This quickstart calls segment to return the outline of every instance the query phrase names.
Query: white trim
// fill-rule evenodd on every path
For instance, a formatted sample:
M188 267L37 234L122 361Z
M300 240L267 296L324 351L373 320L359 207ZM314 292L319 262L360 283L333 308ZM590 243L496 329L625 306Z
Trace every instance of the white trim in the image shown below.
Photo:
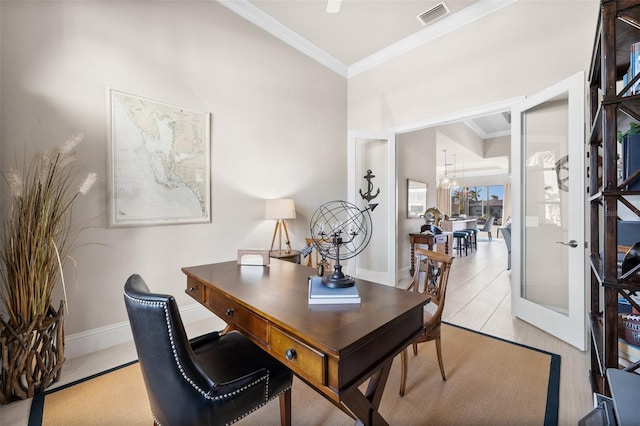
M513 3L518 0L482 0L477 3L434 23L418 32L399 41L353 64L348 67L348 78L353 77L363 72L379 65L430 41L434 40L484 17Z
M450 123L462 121L470 118L497 113L505 111L510 111L515 104L523 100L523 96L514 98L490 104L480 106L438 117L400 125L389 129L389 131L398 134L406 133L424 129L431 127L444 125Z
M498 138L498 137L509 136L511 135L511 129L489 133L486 132L472 120L466 120L462 122L476 134L483 139Z
M81 332L70 335L65 338L65 358L70 359L85 355L114 346L132 341L133 338L128 320L107 326ZM216 319L211 312L197 302L180 309L181 317L184 325L209 318ZM212 322L212 331L222 327L218 323ZM223 324L220 319L220 324Z
M301 36L246 0L215 0L228 9L298 50L345 78L348 74L348 70L347 66L328 53Z
M379 272L371 274L367 274L361 271L357 274L353 264L347 264L349 274L359 278L390 286L395 286L397 282L397 194L396 171L396 135L392 132L377 132L365 130L350 130L348 134L347 157L348 164L347 187L347 200L356 205L362 201L357 195L357 190L360 181L356 174L357 139L365 139L387 141L387 175L388 194L387 201L380 208L387 208L387 228L388 236L387 255L388 268L386 272Z
M430 25L422 30L395 43L353 64L348 66L319 47L315 45L254 5L247 0L215 0L221 5L310 57L343 77L350 78L381 64L426 43L458 29L513 3L518 0L482 0L475 4Z
M588 343L586 310L588 301L585 284L586 265L584 213L585 209L584 124L584 71L581 71L527 98L519 104L515 105L512 114L512 139L511 143L512 165L512 176L512 256L511 289L511 306L513 315L562 340L576 347L582 351L586 350ZM525 224L524 196L521 190L524 182L524 172L520 166L523 162L524 148L522 138L523 127L522 116L523 112L566 93L568 96L568 153L571 163L569 180L570 186L568 205L575 210L569 212L571 217L568 229L570 233L567 237L578 242L578 247L569 249L569 263L568 280L569 304L568 315L527 300L523 292L524 271L526 267L523 257L525 257L523 236Z

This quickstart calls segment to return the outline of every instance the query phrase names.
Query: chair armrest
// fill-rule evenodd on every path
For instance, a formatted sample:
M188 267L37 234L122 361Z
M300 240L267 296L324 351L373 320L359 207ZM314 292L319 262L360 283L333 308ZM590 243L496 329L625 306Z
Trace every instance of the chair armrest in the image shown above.
M227 398L232 397L236 398L244 393L248 393L262 395L268 395L269 376L269 372L266 368L262 368L254 372L229 382L216 384L211 388L207 394L207 396L213 399L220 398Z
M208 333L194 338L189 340L192 349L194 350L204 345L213 340L217 340L220 336L220 332L216 331L214 332Z

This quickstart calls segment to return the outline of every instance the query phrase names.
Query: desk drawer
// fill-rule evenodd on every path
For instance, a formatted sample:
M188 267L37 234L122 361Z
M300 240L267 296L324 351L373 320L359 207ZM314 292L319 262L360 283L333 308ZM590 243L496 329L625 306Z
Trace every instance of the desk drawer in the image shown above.
M288 367L311 380L315 383L326 385L326 370L325 355L301 342L276 327L271 327L270 341L271 353Z
M208 296L205 304L209 307L225 321L234 326L236 326L241 330L250 334L261 342L266 346L268 339L268 321L260 316L253 313L234 301L216 292L208 292Z
M204 285L201 283L191 278L187 278L187 284L186 293L196 300L202 304L206 303L205 302L204 295L205 294L204 289Z

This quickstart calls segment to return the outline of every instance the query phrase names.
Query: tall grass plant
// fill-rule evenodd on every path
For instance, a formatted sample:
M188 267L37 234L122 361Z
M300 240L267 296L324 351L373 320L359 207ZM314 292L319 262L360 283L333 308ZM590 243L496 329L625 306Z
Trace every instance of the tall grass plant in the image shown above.
M2 175L10 188L11 207L3 222L0 257L0 297L4 305L9 323L18 329L33 322L37 318L46 315L51 305L53 292L60 282L65 288L63 269L68 260L74 234L74 224L72 216L72 207L78 196L87 193L96 180L96 173L81 173L76 166L78 155L77 148L82 139L82 135L75 135L60 146L49 151L37 154L30 163L26 162L22 172L12 169Z

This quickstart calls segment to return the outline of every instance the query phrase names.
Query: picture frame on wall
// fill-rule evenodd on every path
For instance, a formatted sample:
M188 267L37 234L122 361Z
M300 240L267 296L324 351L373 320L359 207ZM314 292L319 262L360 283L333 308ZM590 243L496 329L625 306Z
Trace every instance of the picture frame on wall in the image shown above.
M424 213L426 209L427 199L427 183L411 179L407 179L407 218L410 219L420 218Z
M109 125L108 206L108 227L115 227L205 223L211 221L211 167L210 156L211 114L197 111L107 88Z

